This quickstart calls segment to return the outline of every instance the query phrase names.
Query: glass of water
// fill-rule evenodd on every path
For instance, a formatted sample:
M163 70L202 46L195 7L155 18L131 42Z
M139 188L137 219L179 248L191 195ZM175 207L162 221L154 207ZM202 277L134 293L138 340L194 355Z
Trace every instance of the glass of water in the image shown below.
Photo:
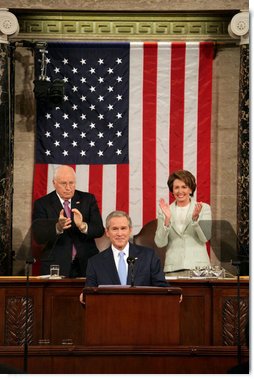
M60 275L60 266L58 265L50 265L50 279L59 279Z

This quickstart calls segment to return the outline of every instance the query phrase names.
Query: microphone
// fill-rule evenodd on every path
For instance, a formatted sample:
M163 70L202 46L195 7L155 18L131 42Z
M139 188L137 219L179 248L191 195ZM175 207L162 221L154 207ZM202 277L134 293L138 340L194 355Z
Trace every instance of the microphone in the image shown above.
M129 265L134 264L136 259L138 259L131 256L130 255L127 259L128 266Z
M134 287L134 265L136 261L138 258L131 256L130 255L127 259L127 263L130 267L131 273L131 287Z

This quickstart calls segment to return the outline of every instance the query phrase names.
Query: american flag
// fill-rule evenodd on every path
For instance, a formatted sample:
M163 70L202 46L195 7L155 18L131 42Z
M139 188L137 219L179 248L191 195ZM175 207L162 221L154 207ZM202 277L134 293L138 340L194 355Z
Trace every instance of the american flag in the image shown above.
M62 103L58 105L37 102L36 154L34 176L33 201L54 189L52 183L54 168L60 164L69 164L77 171L77 189L93 193L96 196L104 222L108 213L116 209L123 210L129 213L133 222L133 234L138 233L144 224L156 218L159 198L170 199L167 184L168 175L177 169L183 168L190 171L196 176L197 184L196 198L201 201L210 203L210 149L212 88L213 43L205 42L125 42L75 43L48 43L46 56L47 68L47 80L52 84L55 79L61 79L64 83L65 91ZM36 76L40 74L40 52L36 53Z

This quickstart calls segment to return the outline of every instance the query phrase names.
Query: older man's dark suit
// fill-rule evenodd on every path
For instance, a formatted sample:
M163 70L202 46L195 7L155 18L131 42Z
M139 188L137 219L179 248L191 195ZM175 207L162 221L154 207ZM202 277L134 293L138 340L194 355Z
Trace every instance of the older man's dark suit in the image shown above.
M103 235L104 229L101 217L96 200L93 194L76 190L71 202L71 207L79 210L83 216L83 220L88 224L88 234L80 233L73 220L71 228L58 235L56 233L56 224L58 220L60 211L63 209L62 205L55 191L35 201L33 213L33 226L34 236L37 243L44 244L44 247L40 257L41 265L41 275L49 274L49 266L52 264L60 264L60 274L66 276L85 276L87 263L88 258L98 253L94 239ZM72 264L72 246L74 242L77 253L76 258Z
M134 286L168 286L163 272L161 268L160 258L156 254L154 250L143 246L134 245L130 243L129 255L136 258L134 266ZM86 286L95 287L101 285L120 285L120 282L117 269L115 263L112 249L110 246L109 248L89 259L88 262L86 274ZM127 280L127 284L131 285L131 271L129 267Z

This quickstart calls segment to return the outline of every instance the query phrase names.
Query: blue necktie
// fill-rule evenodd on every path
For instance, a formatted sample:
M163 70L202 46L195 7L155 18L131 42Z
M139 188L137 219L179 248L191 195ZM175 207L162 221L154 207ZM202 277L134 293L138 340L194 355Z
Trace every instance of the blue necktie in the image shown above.
M119 252L119 256L118 271L119 276L121 284L122 285L126 285L127 276L126 263L125 265L124 254L126 253L122 252Z

